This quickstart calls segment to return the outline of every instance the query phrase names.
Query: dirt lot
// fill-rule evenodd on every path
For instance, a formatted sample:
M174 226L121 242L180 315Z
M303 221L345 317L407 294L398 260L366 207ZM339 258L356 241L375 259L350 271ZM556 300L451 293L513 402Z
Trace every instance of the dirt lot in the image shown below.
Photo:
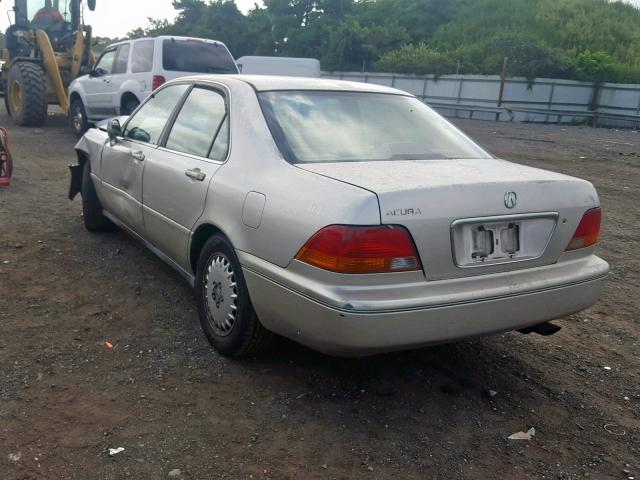
M334 359L283 341L277 352L262 358L238 361L222 358L210 349L199 329L191 290L180 277L124 233L90 235L82 227L80 202L65 199L74 140L57 115L46 129L11 129L16 174L11 188L0 190L0 479L161 479L177 468L182 479L237 478L289 478L508 479L549 478L640 479L640 186L640 133L599 129L460 121L459 125L494 153L519 162L584 177L596 183L606 216L600 254L612 264L612 273L603 299L588 311L560 320L563 330L553 337L525 336L516 333L440 347L362 359ZM532 441L509 441L506 436L533 426L537 433ZM125 451L111 459L105 449L124 446ZM2 115L0 125L11 125Z

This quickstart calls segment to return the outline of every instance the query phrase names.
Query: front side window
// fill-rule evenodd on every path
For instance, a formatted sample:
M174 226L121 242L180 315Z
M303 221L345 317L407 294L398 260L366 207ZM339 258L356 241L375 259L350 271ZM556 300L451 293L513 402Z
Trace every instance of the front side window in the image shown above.
M166 148L185 153L208 158L215 140L227 115L224 95L214 90L202 88L194 88L189 95L176 119L166 142ZM223 158L216 158L223 161Z
M127 72L128 62L129 57L130 45L129 44L125 44L118 47L117 53L113 69L113 74L123 74Z
M144 73L151 72L153 66L154 46L154 40L144 40L134 42L132 62L132 73Z
M157 145L159 141L165 126L173 111L187 89L188 85L181 84L167 87L154 94L130 119L127 123L125 128L124 137L141 142Z
M210 73L233 74L238 73L236 65L228 50L222 44L202 41L203 40L185 40L169 39L163 41L163 68L167 71L174 71L194 73Z
M111 75L112 73L116 55L116 50L114 49L105 52L100 58L95 66L94 70L97 76Z
M410 160L461 159L492 158L488 154L452 125L416 98L408 96L357 92L279 91L259 93L259 99L271 131L283 155L291 163Z

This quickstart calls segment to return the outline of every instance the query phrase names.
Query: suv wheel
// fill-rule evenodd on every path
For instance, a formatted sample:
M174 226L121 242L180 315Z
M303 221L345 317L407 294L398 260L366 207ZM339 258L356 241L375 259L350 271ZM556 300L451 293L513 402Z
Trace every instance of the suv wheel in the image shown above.
M122 115L126 115L128 116L132 114L138 107L141 103L136 99L132 99L127 101L127 102L122 110Z
M74 133L77 137L81 137L89 128L86 112L84 105L81 99L75 97L71 104L69 112L69 119L71 127Z
M207 241L200 255L197 267L196 286L196 294L199 317L204 332L211 345L221 354L227 356L245 356L258 354L267 349L274 338L274 334L263 327L256 315L250 300L248 291L239 261L231 244L223 235L215 234Z

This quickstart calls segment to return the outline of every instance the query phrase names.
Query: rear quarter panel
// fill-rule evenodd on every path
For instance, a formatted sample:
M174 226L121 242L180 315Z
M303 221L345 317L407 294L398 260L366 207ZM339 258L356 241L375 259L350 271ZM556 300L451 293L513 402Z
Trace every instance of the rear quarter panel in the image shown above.
M256 94L250 86L235 79L228 84L232 85L230 99L231 123L231 147L229 159L216 174L211 183L204 213L198 224L211 224L221 229L229 238L237 250L246 252L283 267L287 266L307 240L323 227L332 224L380 224L380 213L376 195L366 190L298 168L283 159L274 142L259 106ZM251 191L265 196L264 206L259 222L247 222L253 226L243 223L243 210L251 207L252 202L245 201ZM254 218L253 212L244 212L245 222L248 217Z
M151 92L151 74L142 73L140 74L127 74L127 79L122 84L119 89L118 94L115 99L116 103L115 107L119 114L122 114L121 107L124 95L129 94L135 95L140 103L144 102Z

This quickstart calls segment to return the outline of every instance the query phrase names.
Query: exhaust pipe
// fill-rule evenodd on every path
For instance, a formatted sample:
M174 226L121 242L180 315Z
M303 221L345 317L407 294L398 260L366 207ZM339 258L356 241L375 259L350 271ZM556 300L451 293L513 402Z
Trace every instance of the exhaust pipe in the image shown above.
M550 322L546 322L541 324L536 325L522 329L516 330L520 333L525 334L535 333L544 336L550 336L556 333L562 329L558 326Z

